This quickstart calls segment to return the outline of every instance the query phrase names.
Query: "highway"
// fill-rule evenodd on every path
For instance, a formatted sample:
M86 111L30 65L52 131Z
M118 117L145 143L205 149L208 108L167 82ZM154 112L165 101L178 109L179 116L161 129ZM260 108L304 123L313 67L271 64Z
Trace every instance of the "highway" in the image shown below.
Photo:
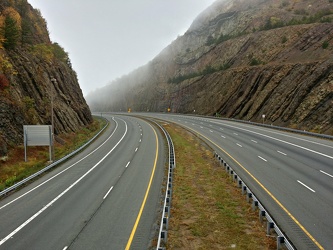
M59 250L78 249L148 249L157 233L156 224L160 220L161 198L161 189L164 175L165 163L164 141L159 131L147 122L138 118L125 116L107 117L111 121L106 131L84 150L57 168L47 173L37 180L0 201L0 249L35 249L55 249Z
M230 121L190 116L146 113L139 115L151 117L178 124L196 133L209 143L216 152L223 157L238 174L269 212L297 249L333 249L333 142L303 135L289 133L258 126Z

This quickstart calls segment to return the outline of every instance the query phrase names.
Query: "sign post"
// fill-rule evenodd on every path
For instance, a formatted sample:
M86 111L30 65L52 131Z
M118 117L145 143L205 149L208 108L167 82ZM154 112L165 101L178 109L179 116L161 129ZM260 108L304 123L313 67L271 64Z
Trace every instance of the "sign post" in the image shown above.
M50 125L24 125L23 127L24 139L25 157L25 161L27 161L27 146L49 146L49 149L50 161L52 161L52 155L51 146L53 145L52 134L52 126Z

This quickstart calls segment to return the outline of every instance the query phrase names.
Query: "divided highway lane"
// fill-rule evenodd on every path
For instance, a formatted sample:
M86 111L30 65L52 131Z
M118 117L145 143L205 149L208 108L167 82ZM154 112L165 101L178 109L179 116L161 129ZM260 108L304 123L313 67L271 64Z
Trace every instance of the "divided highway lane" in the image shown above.
M314 249L318 248L333 249L333 192L333 142L305 136L288 133L261 127L229 121L197 117L163 114L144 114L177 123L195 131L210 141L219 153L223 154L225 158L263 203L298 249Z
M141 249L148 248L151 235L151 231L156 219L155 214L159 207L159 201L164 169L163 141L160 134L150 125L146 122L137 118L116 116L112 121L106 132L87 149L64 164L23 189L0 201L0 249L123 249L131 247Z

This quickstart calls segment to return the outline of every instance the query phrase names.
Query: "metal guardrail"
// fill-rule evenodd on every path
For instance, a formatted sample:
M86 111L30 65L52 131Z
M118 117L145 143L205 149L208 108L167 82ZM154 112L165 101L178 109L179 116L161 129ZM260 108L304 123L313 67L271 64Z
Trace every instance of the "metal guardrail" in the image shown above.
M107 122L107 124L92 138L86 143L76 150L67 155L60 159L54 162L37 172L24 179L19 182L18 182L6 189L0 192L0 197L5 195L10 192L25 184L29 181L40 175L45 172L59 164L65 161L69 158L73 156L79 152L86 147L100 135L105 129L109 124L109 121L105 118L104 118Z
M168 224L170 216L170 211L172 196L172 183L173 171L176 166L175 155L174 146L171 137L167 131L159 124L155 122L154 123L159 126L164 133L168 143L169 153L169 162L167 184L164 201L162 216L160 224L159 234L157 246L156 250L165 250L166 248L167 236Z
M214 153L214 157L219 161L221 165L223 165L225 169L233 179L233 181L237 182L238 186L242 189L242 194L245 194L248 202L252 201L252 210L255 211L258 207L259 211L259 218L262 223L263 221L264 216L265 217L267 222L266 233L267 235L271 235L271 231L274 230L277 236L277 250L282 249L283 246L288 249L290 250L294 250L294 248L290 241L288 239L283 233L261 203L239 176L222 158L223 157L219 156L215 151Z

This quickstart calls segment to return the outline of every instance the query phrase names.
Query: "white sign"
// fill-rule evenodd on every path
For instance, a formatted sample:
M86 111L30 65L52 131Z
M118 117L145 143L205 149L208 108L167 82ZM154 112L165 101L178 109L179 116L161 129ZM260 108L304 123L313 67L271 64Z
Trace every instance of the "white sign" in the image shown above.
M25 156L25 161L27 161L26 150L27 152L26 147L29 146L49 146L50 148L50 161L51 159L51 145L53 144L52 139L52 126L50 125L24 125L23 128L24 136Z

